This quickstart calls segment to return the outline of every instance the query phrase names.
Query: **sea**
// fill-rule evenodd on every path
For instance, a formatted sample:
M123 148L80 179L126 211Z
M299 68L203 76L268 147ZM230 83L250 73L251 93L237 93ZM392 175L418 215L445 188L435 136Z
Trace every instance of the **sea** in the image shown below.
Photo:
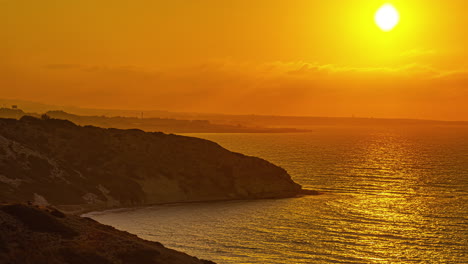
M168 247L221 264L286 263L468 263L468 128L452 126L408 126L404 127L317 127L306 133L236 134L185 134L189 136L209 139L232 151L263 158L286 169L294 180L305 188L320 191L322 195L293 198L165 205L90 213L86 215L98 221L135 234L144 239L158 241Z

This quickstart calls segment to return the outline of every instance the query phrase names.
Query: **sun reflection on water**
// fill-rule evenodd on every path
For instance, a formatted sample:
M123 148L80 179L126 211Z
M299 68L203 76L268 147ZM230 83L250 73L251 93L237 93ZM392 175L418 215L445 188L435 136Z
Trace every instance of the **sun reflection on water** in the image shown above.
M422 157L418 155L417 147L401 136L390 133L379 133L361 141L363 152L360 162L349 169L349 174L354 180L354 185L356 192L351 199L333 201L336 207L342 208L342 213L347 215L351 220L343 223L342 232L357 235L361 244L367 246L372 252L371 256L361 256L368 261L380 263L389 258L404 261L410 261L412 257L430 254L437 260L440 250L433 250L429 252L427 248L419 247L421 241L433 240L435 244L450 243L449 239L440 234L438 223L427 217L432 214L429 204L434 201L434 197L428 197L427 193L419 193L424 184L419 174L410 169L418 166ZM382 258L374 257L381 254ZM341 203L338 207L335 203Z

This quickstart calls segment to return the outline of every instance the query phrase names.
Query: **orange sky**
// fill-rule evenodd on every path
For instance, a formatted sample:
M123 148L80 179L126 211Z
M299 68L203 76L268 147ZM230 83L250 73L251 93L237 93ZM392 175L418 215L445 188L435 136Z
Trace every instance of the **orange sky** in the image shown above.
M399 117L457 120L468 120L468 40L468 17L465 13L468 3L463 0L397 0L391 1L367 0L178 0L0 0L0 98L14 98L54 104L101 108L146 109L247 114L266 114L332 116ZM400 12L401 22L392 32L382 32L374 23L374 13L383 3L392 3Z

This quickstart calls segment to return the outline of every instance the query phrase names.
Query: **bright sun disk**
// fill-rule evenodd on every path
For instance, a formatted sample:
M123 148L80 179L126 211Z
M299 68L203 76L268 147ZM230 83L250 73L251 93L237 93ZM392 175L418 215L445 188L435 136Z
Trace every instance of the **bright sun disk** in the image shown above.
M375 17L375 21L379 28L380 28L384 31L391 31L398 23L400 19L400 18L399 14L397 10L393 5L389 4L385 4L376 12Z

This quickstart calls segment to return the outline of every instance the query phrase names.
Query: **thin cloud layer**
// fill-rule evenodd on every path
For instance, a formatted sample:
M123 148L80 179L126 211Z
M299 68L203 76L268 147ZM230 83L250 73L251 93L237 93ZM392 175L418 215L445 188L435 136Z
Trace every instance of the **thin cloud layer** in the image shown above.
M224 61L206 63L188 67L178 67L162 69L153 69L125 66L117 67L69 64L57 65L48 65L39 69L32 69L29 73L13 70L14 74L2 76L2 87L15 87L6 91L5 96L12 98L19 97L63 104L80 105L92 107L152 109L163 109L175 111L212 112L247 114L251 113L268 114L346 116L353 114L364 116L430 118L432 114L437 119L460 119L460 114L468 114L461 110L464 103L460 100L467 97L468 71L462 70L444 71L425 65L411 64L393 68L388 67L376 68L345 67L336 65L298 62L277 62L265 64L239 63ZM19 79L13 76L24 76Z

